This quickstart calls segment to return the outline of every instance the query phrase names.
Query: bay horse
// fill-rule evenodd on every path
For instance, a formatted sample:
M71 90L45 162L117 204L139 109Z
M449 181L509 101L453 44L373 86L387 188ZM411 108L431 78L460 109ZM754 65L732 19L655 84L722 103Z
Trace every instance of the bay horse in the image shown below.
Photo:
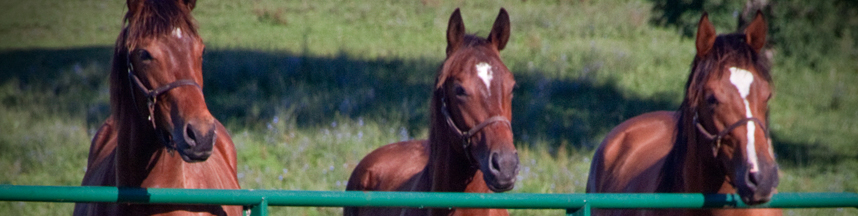
M350 176L346 190L371 191L428 191L485 193L509 191L513 188L519 168L519 159L514 145L510 121L512 92L515 82L512 74L501 60L499 53L505 46L509 38L510 24L506 10L502 8L487 39L465 34L465 29L459 9L454 10L448 24L446 58L436 77L431 103L430 131L428 140L414 140L388 144L375 150L362 159ZM509 215L505 209L422 209L345 207L344 215Z
M697 52L686 84L685 95L678 111L657 111L636 116L620 124L609 133L596 151L591 166L587 186L587 193L738 193L744 203L751 205L767 202L776 191L778 183L778 167L774 156L768 129L768 101L772 95L770 68L767 58L760 54L766 39L766 23L760 11L743 33L717 35L705 12L700 19L695 43ZM595 209L593 213L599 215L779 215L783 213L778 209L713 209L691 210L607 210Z
M204 45L197 33L197 26L190 13L195 6L195 0L127 0L128 11L124 19L124 27L116 41L110 76L110 101L112 113L93 138L90 148L86 172L82 182L83 186L105 186L151 188L191 188L240 189L236 172L236 154L234 145L225 128L208 111L203 95L202 58ZM73 215L241 215L242 206L165 205L122 204L109 203L77 203Z

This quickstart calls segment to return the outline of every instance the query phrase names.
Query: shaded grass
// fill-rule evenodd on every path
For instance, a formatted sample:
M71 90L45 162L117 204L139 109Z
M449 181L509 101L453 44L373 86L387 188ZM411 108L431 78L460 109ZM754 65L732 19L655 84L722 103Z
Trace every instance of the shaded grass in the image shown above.
M449 2L429 1L407 2L281 1L258 0L254 1L200 1L195 12L208 48L204 58L205 95L211 112L229 128L238 150L240 179L242 188L313 190L342 190L351 170L364 154L384 144L405 139L426 137L429 95L435 71L442 60L447 19L454 8L461 7L468 31L486 35L501 5L509 10L512 20L512 38L502 57L516 77L513 128L523 167L513 193L583 193L592 150L612 127L626 119L648 111L673 109L678 105L694 49L693 42L672 29L652 26L648 19L660 15L658 10L648 10L658 2L630 1L592 2L567 1ZM121 23L122 2L82 1L68 2L4 2L12 12L0 15L0 110L0 184L78 185L83 173L89 140L97 127L109 113L106 83L112 45ZM774 72L776 95L771 103L771 126L778 160L783 170L779 192L819 191L858 192L853 170L858 169L858 151L852 146L858 135L858 118L857 81L854 44L844 39L836 41L840 48L817 52L814 45L777 42ZM72 204L3 202L0 211L18 215L55 215L70 213ZM295 208L271 207L274 215L337 215L340 208ZM855 209L787 210L787 215L856 215ZM562 214L562 211L514 210L517 215ZM730 20L729 13L712 13L713 20ZM796 51L813 55L812 62L805 56L792 56ZM772 36L784 42L793 39L782 34ZM719 25L719 30L733 27Z
M71 119L50 115L40 115L30 110L20 110L7 107L0 109L0 130L3 134L0 138L0 179L0 184L35 185L79 185L85 171L89 139L91 135L87 131L81 118ZM0 209L4 214L27 215L48 215L67 214L71 212L73 207L69 204L59 203L0 202ZM7 94L9 88L4 85L1 94Z

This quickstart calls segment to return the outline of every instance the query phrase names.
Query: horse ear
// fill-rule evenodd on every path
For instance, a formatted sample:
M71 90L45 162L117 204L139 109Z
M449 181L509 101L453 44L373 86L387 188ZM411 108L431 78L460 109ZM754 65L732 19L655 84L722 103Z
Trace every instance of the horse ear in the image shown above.
M758 10L754 19L745 30L746 41L757 53L761 50L765 44L766 40L766 36L767 28L765 20L764 20L762 12Z
M708 53L713 46L716 36L716 32L714 27L711 23L708 18L708 13L704 12L698 24L698 29L696 39L697 56L701 57Z
M180 1L187 7L188 7L189 11L191 11L195 8L196 2L196 0L184 0Z
M504 49L505 46L508 41L510 34L510 22L509 17L507 11L503 8L501 8L498 16L495 21L491 31L488 36L488 40L496 46L499 51Z
M128 7L129 12L133 12L140 8L144 2L146 0L127 0L126 3Z
M447 56L450 56L454 51L460 47L464 40L465 32L465 27L463 23L459 8L457 8L453 13L450 18L448 25L447 34L447 39L448 45L446 49Z

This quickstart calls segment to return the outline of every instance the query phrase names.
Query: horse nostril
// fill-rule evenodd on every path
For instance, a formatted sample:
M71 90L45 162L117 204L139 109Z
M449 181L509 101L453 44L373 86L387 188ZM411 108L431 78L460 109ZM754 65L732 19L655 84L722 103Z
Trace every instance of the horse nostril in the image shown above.
M491 154L490 159L490 170L494 173L496 173L500 171L500 164L499 160L498 153L495 152Z
M755 186L759 185L759 172L749 172L748 177L748 185L752 187L757 187Z
M186 135L186 140L187 140L189 145L193 147L196 143L197 138L193 128L192 125L188 124L186 127L185 133ZM192 141L194 142L189 142Z

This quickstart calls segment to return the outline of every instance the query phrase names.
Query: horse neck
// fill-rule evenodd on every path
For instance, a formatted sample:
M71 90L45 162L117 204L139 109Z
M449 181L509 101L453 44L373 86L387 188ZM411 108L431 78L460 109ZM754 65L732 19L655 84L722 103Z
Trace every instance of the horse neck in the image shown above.
M721 166L719 161L713 157L711 143L700 136L693 122L694 111L680 111L680 116L677 126L677 135L675 140L674 147L668 155L666 159L663 171L662 184L659 188L660 191L667 192L688 192L713 193L724 192L725 185L732 189L729 183L728 177Z
M116 177L118 186L141 187L150 176L157 165L172 164L177 167L170 169L163 169L171 172L182 172L182 162L180 157L169 157L164 145L160 143L150 121L143 116L139 108L135 108L135 101L130 95L130 88L124 67L115 66L111 76L111 102L114 114L114 121L117 128L117 138L115 160ZM125 61L115 61L115 64L123 65ZM178 161L164 161L173 159Z
M143 182L150 176L150 173L158 161L157 159L163 154L163 145L158 142L154 131L148 121L135 120L132 116L123 116L116 119L118 130L116 153L116 168L117 182L118 186L138 187L142 186ZM129 115L134 114L129 112Z
M430 133L429 137L430 147L430 156L428 162L428 174L432 177L431 190L436 191L459 192L490 192L486 186L481 173L477 168L473 167L463 151L452 149L457 145L462 145L461 139L449 129L446 121L440 111L436 98L433 98L432 121L430 127Z

